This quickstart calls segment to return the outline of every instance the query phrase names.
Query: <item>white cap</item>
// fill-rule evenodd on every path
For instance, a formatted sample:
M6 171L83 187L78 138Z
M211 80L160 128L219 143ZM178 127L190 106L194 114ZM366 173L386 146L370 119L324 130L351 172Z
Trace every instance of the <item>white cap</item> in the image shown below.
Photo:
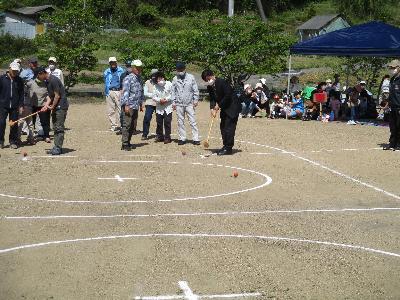
M252 88L251 84L245 84L244 86L244 90L249 89L247 88Z
M21 64L21 59L18 58L14 59L13 63L14 62L20 64Z
M115 57L109 57L109 63L112 62L117 62L117 58Z
M156 74L158 71L158 69L152 69L150 73L152 75Z
M138 67L142 67L143 65L142 61L137 59L138 60L135 60L132 62L132 66Z
M382 89L382 93L389 93L390 92L389 87L383 87Z
M366 81L363 80L358 83L360 84L364 84L365 86L366 82Z
M10 69L16 71L20 71L20 67L19 63L15 62L12 62L9 66Z
M261 77L260 82L265 85L266 83L266 79L264 78L262 78Z
M259 88L263 88L263 87L262 83L258 83L255 85L255 89Z
M57 62L57 61L55 57L51 57L47 60L50 61Z
M332 80L331 79L327 79L326 82L327 83L332 83Z

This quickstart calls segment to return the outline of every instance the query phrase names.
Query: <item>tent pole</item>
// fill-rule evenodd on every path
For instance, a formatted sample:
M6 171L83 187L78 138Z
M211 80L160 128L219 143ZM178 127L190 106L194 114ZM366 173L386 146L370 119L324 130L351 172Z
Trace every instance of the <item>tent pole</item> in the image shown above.
M291 72L292 58L291 54L289 55L288 70L289 70L288 73L287 89L287 94L289 97L290 89L290 82Z

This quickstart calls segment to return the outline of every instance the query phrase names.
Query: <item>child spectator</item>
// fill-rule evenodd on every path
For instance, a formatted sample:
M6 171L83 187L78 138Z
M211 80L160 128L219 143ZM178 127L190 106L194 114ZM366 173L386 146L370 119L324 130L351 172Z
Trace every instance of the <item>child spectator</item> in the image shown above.
M330 121L337 120L339 119L339 113L341 105L340 97L340 93L334 92L336 93L331 93L329 106L331 110L331 116Z
M280 98L278 94L274 94L272 100L273 98L273 102L271 103L270 110L270 118L273 119L277 118L282 116L282 112L284 108L284 103L283 99Z
M294 97L289 104L290 109L288 111L288 118L293 118L291 119L297 118L301 118L304 112L304 103L302 98L301 97L301 92L299 91L295 91L293 95L294 95Z

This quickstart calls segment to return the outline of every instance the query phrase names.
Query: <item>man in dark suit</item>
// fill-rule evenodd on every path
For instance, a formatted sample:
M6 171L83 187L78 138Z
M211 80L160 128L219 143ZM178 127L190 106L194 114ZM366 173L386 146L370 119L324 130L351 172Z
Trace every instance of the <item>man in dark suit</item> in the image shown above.
M212 117L216 117L217 112L221 109L220 116L221 120L220 127L223 143L223 148L216 153L219 155L231 155L234 144L234 138L239 115L241 108L239 101L230 84L225 80L221 78L215 77L214 73L210 70L204 70L202 73L202 78L206 83L210 98L210 108Z

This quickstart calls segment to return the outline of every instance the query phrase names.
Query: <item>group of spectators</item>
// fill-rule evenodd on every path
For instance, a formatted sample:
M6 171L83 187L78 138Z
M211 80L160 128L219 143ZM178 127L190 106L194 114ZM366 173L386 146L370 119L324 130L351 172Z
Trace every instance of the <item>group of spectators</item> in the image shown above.
M57 155L62 154L62 149L64 138L64 124L69 106L64 86L64 80L62 71L56 67L57 61L55 57L49 57L47 66L39 66L37 58L29 58L26 68L22 68L22 60L16 59L10 64L6 73L0 76L0 148L5 148L5 132L8 116L10 123L10 127L9 141L11 149L16 149L25 143L30 145L34 145L39 141L43 141L47 143L51 143L50 133L51 129L50 124L52 118L54 135L54 146L48 154ZM27 136L26 141L22 141L23 134Z
M309 83L302 89L295 89L288 93L285 91L278 93L271 92L266 85L266 79L262 78L253 88L250 84L243 84L242 92L237 93L242 106L240 118L254 118L257 114L274 119L279 118L328 121L346 120L349 125L355 125L358 119L380 119L388 121L389 109L388 105L390 77L389 75L385 75L381 83L379 91L379 99L375 100L372 94L367 88L367 84L364 80L360 81L353 87L342 87L339 74L335 74L333 82L331 79L315 84Z

